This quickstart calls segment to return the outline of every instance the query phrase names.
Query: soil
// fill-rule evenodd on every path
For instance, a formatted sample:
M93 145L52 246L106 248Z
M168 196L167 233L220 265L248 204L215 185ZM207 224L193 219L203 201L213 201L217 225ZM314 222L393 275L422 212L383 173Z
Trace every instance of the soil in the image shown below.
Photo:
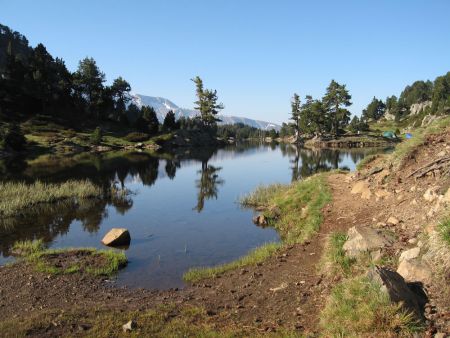
M445 192L449 184L448 177L433 173L422 178L406 177L412 172L445 153L450 155L450 133L429 137L424 145L420 147L397 169L377 159L362 172L354 174L335 173L327 176L334 200L324 208L324 221L318 234L306 243L291 246L261 264L225 273L218 278L204 280L180 290L155 291L118 288L114 286L114 281L106 278L94 277L82 272L69 275L48 275L37 272L30 266L23 262L8 266L0 267L0 310L3 320L25 318L44 309L65 310L76 308L88 314L90 309L97 308L128 310L142 310L154 308L160 304L193 305L203 307L210 318L218 328L235 327L246 328L249 332L260 333L275 331L282 329L293 330L305 335L318 333L319 314L336 280L330 280L321 273L321 257L327 237L330 233L338 231L344 232L356 225L376 226L392 234L397 240L389 250L391 254L397 256L403 250L413 246L410 240L417 239L427 225L436 223L443 213L443 209L435 208L435 204L424 200L423 195L428 187L436 186ZM442 284L425 285L429 298L426 336L438 331L450 333L450 300L441 296ZM32 334L50 336L73 333L74 322L57 326L57 331L37 332ZM362 179L366 182L372 195L367 199L357 194L351 194L352 187ZM397 225L388 224L387 219L393 215L400 221ZM450 282L450 276L446 276L445 283Z

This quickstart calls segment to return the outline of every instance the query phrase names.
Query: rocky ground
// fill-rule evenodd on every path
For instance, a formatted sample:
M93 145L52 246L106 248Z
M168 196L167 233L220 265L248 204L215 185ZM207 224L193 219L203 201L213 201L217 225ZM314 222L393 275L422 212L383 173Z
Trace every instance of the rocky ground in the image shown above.
M286 247L277 255L258 265L225 273L218 278L205 280L180 290L157 291L120 289L115 287L113 281L81 273L69 275L48 275L38 272L24 262L0 268L0 310L3 323L21 322L45 312L48 325L30 326L27 333L37 336L82 335L89 333L92 309L105 309L109 311L142 311L166 304L175 304L177 308L194 306L204 308L207 322L217 329L238 329L244 336L287 331L308 335L319 334L319 314L332 288L340 280L325 276L322 268L322 255L329 234L336 231L349 232L349 240L344 247L349 255L365 249L378 258L386 257L384 265L392 271L397 271L409 283L418 283L423 287L428 299L422 309L426 318L424 336L432 337L436 332L440 338L450 334L450 260L447 249L440 244L435 226L445 215L450 200L447 158L450 154L450 132L429 136L424 144L411 153L401 164L393 162L388 158L377 158L359 172L350 174L337 173L327 176L334 200L323 210L325 218L319 233L306 243ZM64 311L77 311L84 314L58 323L57 317ZM117 335L122 334L122 323L117 323ZM376 237L365 236L369 232Z

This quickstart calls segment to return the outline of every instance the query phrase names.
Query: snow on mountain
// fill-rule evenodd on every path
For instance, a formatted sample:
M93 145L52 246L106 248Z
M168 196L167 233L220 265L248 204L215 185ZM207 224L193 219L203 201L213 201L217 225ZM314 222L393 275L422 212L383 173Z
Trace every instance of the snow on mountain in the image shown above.
M155 109L158 119L162 122L167 113L171 110L174 112L177 119L181 117L187 117L191 118L198 115L198 111L179 107L174 103L166 98L158 97L154 97L138 94L133 94L131 97L131 103L133 103L139 107L146 106L150 106ZM242 123L259 129L268 130L274 129L279 131L281 127L276 124L264 121L250 119L248 118L224 115L220 115L217 117L223 121L218 124L229 124Z

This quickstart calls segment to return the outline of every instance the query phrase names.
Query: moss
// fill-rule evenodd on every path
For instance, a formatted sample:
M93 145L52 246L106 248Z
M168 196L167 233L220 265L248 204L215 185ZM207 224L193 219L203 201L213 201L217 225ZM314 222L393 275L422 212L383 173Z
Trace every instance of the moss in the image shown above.
M420 329L412 314L406 313L401 309L401 305L392 303L386 293L382 292L380 286L368 280L364 277L358 276L343 281L334 288L321 314L321 321L322 335L333 337L355 336L357 334L363 336L409 336Z

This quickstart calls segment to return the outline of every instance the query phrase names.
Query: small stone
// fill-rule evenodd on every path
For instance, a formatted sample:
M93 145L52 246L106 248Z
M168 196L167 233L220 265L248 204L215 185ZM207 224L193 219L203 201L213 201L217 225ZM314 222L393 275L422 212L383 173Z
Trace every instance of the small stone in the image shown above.
M122 326L123 330L123 332L130 332L136 328L137 327L137 323L133 320L131 320Z
M408 240L408 243L413 245L417 244L418 241L417 238L412 238Z
M392 216L388 218L387 223L393 225L398 225L400 222L396 217Z

